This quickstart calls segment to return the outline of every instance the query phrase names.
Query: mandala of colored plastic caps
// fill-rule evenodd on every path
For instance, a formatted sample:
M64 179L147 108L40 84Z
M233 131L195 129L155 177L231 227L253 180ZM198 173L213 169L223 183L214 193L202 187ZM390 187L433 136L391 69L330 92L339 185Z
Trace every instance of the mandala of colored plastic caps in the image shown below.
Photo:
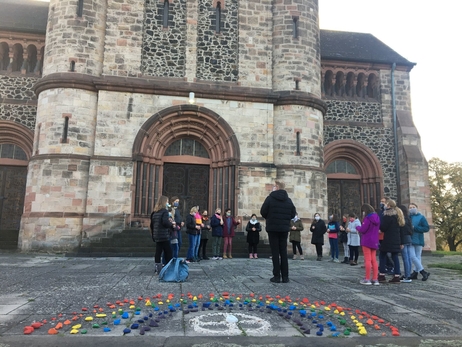
M233 336L242 334L244 330L249 335L265 335L268 330L270 329L271 325L268 321L256 316L248 315L240 313L235 313L231 314L227 313L210 313L212 314L200 315L189 320L189 323L196 332L204 334Z

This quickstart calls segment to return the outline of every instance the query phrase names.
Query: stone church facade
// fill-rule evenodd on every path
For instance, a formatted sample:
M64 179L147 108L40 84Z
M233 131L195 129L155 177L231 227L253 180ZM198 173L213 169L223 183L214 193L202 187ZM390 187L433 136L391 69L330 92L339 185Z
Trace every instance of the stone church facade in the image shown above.
M283 179L300 216L307 225L316 211L327 219L328 214L360 213L361 203L369 203L376 208L382 196L389 196L403 203L415 202L431 222L430 199L426 162L420 148L420 137L412 122L409 73L414 65L369 34L336 32L319 30L317 1L218 0L142 0L138 1L74 0L67 1L51 0L47 8L47 21L41 29L15 30L0 27L0 193L0 202L0 230L18 230L19 248L25 251L68 251L77 249L87 241L128 225L139 223L146 225L156 199L161 194L180 197L184 215L193 204L212 211L229 207L245 221L253 212L257 214L275 179ZM427 234L428 249L435 249L434 232ZM309 244L310 234L305 233L303 243Z

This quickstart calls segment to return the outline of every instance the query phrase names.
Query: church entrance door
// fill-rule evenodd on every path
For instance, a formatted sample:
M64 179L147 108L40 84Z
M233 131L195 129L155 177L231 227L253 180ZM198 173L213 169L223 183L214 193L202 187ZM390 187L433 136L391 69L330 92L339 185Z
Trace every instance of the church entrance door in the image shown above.
M334 214L341 220L341 217L346 214L355 213L359 218L361 215L361 191L360 180L334 179L328 179L328 211L329 215Z
M206 165L180 164L174 163L165 163L163 173L163 185L162 194L170 198L174 196L178 196L180 200L180 212L184 219L190 212L191 206L199 206L201 211L208 209L209 197L209 175L210 167Z
M7 166L0 166L0 245L9 242L17 243L17 239L20 226L21 216L23 211L25 191L27 175L27 167Z

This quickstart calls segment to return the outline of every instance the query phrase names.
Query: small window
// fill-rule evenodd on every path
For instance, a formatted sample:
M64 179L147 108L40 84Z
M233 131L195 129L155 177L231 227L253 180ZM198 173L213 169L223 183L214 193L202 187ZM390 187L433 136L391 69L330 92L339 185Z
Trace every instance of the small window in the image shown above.
M20 147L13 144L0 144L0 158L4 158L20 160L28 160L27 157L26 153Z
M69 117L65 117L64 120L64 125L63 132L62 143L67 143L68 133Z
M82 17L83 15L83 5L84 1L82 0L78 0L77 11L77 17Z
M168 28L169 10L169 1L167 0L164 1L163 12L163 28Z
M221 31L221 2L217 2L217 4L215 12L215 31L216 33L220 33Z
M326 170L326 173L340 173L353 174L357 174L357 172L355 168L352 164L345 160L337 160L329 164L329 165Z
M167 149L164 156L169 156L186 155L195 156L205 158L209 158L209 155L205 147L200 143L192 139L180 139L171 144Z
M299 36L299 17L295 16L293 18L292 16L293 26L293 38L298 38Z
M300 144L300 132L297 132L296 135L296 155L299 156L301 155Z

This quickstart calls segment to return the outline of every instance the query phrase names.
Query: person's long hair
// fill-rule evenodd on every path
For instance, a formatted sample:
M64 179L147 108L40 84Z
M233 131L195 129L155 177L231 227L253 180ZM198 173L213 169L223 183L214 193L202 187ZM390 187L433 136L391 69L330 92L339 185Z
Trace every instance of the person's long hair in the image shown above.
M399 226L403 226L405 225L405 221L403 213L401 209L397 207L396 202L393 200L391 199L387 201L387 205L391 208L395 210L397 213L398 222Z
M160 196L155 205L153 211L156 212L160 211L162 208L166 208L166 204L167 204L169 200L168 197L161 195L163 196Z
M361 211L363 211L364 212L366 216L371 213L375 212L375 209L369 204L366 203L361 206Z

